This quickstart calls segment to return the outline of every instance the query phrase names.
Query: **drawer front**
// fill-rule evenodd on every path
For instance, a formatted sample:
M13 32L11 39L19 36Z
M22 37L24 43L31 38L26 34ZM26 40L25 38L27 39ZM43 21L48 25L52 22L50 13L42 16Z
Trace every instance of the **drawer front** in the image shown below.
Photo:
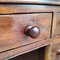
M52 45L51 56L51 60L60 60L60 43Z
M29 44L39 41L43 41L43 39L46 39L50 37L51 21L52 19L51 20L52 14L50 13L38 13L40 14L37 13L35 14L24 14L10 15L0 15L0 52L10 49L15 48ZM29 26L27 25L38 26L40 29L40 35L36 38L34 39L30 37L25 35L24 32L26 26Z
M60 33L60 13L56 13L56 24L55 33L52 35L59 35Z

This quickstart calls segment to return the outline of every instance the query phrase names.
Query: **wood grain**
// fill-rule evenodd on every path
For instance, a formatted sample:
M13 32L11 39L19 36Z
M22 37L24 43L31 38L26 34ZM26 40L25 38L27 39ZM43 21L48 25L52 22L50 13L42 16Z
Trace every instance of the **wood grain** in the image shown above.
M46 5L50 4L51 5L60 5L60 2L58 0L57 2L55 1L51 2L53 1L48 1L47 3L47 1L35 0L0 0L0 2L6 3L10 3L8 2L12 3L16 3L29 4L37 4Z
M10 4L11 5L7 4L8 5L3 4L3 6L1 3L0 8L0 14L6 14L19 13L17 14L22 13L37 12L54 12L52 11L56 12L60 12L60 7L58 6L59 7L54 6L50 6L40 5L29 5L17 4L18 5L12 4L14 5Z
M49 51L47 54L46 53L45 59L47 59L48 58L49 60L51 55L50 55L51 51L50 50L49 52L50 48L48 46L54 44L52 45L60 43L60 36L55 36L57 37L47 39L45 40L39 41L35 43L34 43L24 46L14 49L7 51L3 53L0 53L0 60L4 60L13 58L19 55L21 55L29 52L35 50L44 46L46 46L46 48L49 48L47 49L46 49L45 54L47 50ZM48 54L49 56L47 56ZM3 56L4 56L4 57L3 58Z
M23 5L24 3L28 3L26 2L17 2L18 4L16 5L12 4L14 5L10 4L11 5L7 4L1 4L0 7L0 60L4 60L15 57L17 56L31 51L42 47L45 46L47 46L46 49L46 51L47 51L49 52L45 55L49 58L46 60L50 59L50 53L51 55L50 51L51 53L50 47L48 47L47 45L57 44L60 43L60 37L59 35L57 36L53 36L55 35L60 34L59 30L60 30L58 26L60 26L59 20L59 16L60 14L55 14L58 12L60 12L60 6L54 6L50 5L52 6L42 5L36 5L35 6L36 2L34 3L29 2L28 4L34 4L32 5ZM41 32L39 37L35 39L30 38L30 37L25 35L24 32L24 30L27 25L32 25L36 26L35 25L39 27ZM51 34L53 37L54 38L50 38L51 22L52 20L52 13L50 12L54 12L53 21L52 34ZM12 1L10 0L1 0L0 2L10 2ZM36 3L38 4L49 4L47 3ZM16 1L14 2L18 1L16 0L17 1L14 0L12 2ZM23 3L22 5L18 3ZM50 4L54 4L56 3L52 3ZM58 5L60 4L59 2ZM56 24L57 22L57 26ZM43 12L45 13L42 13Z
M60 35L60 13L57 13L56 16L56 24L55 35Z
M56 28L57 20L56 16L57 18L57 13L54 13L53 18L52 29L52 33L51 37L54 37L56 34Z
M60 52L60 43L56 43L58 44L52 44L51 51L51 60L59 60L58 56L60 55L58 55Z
M51 17L52 19L52 14L50 13L43 13L37 14L39 13L35 14L30 14L16 15L0 15L0 52L10 49L18 47L23 46L27 44L30 44L37 41L43 41L41 40L46 39L50 37L51 21L52 20ZM29 25L38 26L40 29L40 36L38 38L34 39L30 38L30 37L25 35L24 32L24 30L27 25Z
M52 50L51 45L47 45L45 48L45 52L44 56L45 56L44 60L51 60L51 48Z

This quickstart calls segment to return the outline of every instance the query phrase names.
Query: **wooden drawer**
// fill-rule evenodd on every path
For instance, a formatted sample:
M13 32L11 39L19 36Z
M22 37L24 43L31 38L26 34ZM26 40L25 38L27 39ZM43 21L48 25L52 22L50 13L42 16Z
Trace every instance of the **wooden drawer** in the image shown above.
M1 52L11 49L20 47L26 45L39 41L43 41L43 39L46 39L50 37L51 21L52 19L51 20L52 16L52 13L37 13L35 14L21 14L7 15L0 15L0 52ZM40 33L39 37L38 37L34 39L30 38L32 37L27 36L24 34L24 30L27 25L38 26L40 29Z
M60 43L52 45L51 56L51 60L60 60Z
M60 35L60 13L56 13L56 17L55 15L56 20L55 29L55 34L54 32L53 36Z

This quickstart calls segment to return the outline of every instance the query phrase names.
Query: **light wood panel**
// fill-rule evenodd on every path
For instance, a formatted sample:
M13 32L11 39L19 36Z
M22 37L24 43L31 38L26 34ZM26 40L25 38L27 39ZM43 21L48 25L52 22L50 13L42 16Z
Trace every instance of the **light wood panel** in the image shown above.
M53 19L53 23L52 27L53 25L52 30L52 37L59 35L60 35L60 13L54 13Z
M55 35L60 35L60 13L57 13L56 16L56 30L55 28L56 32L55 30Z
M60 59L59 54L60 56L60 43L56 43L58 44L52 44L51 51L51 60L60 60L59 57Z
M52 49L51 45L47 45L45 48L45 55L44 53L45 59L43 60L51 60L51 49Z

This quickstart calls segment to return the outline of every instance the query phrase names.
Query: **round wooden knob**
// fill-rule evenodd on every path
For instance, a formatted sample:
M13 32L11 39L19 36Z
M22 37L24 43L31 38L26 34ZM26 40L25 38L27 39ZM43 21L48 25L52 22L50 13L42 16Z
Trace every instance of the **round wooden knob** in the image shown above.
M25 33L26 35L31 37L32 38L37 38L38 37L40 33L40 29L36 26L34 26L28 25L30 26L26 26L25 31Z

